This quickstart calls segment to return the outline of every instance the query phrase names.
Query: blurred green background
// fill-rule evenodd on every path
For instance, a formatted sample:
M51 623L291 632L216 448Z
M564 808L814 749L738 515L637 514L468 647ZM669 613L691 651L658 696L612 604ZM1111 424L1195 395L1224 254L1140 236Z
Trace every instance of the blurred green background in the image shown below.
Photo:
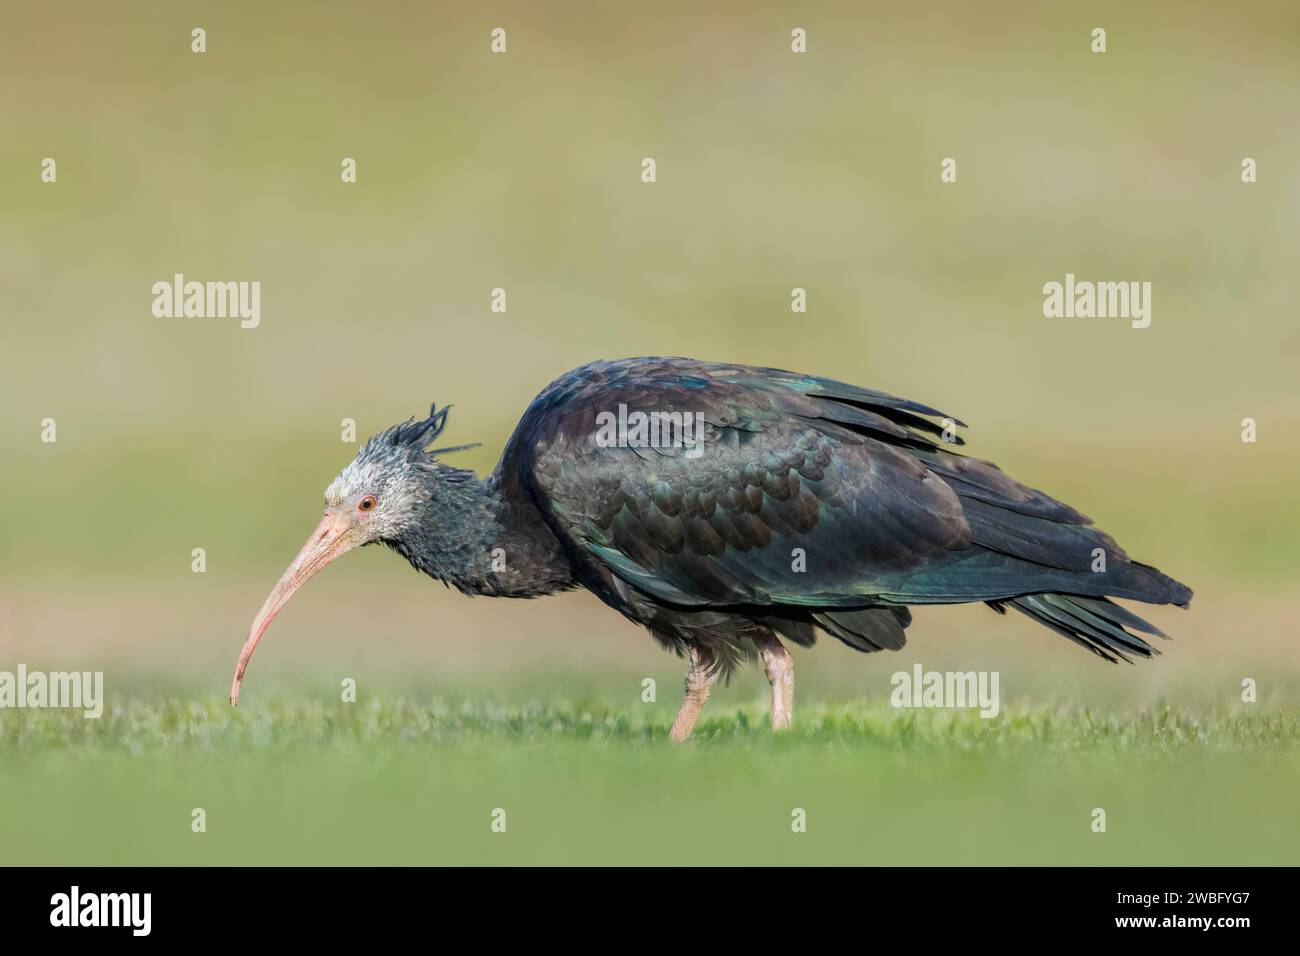
M1041 628L976 607L921 610L903 653L863 658L830 640L798 655L800 703L886 700L891 672L913 665L1000 670L1005 698L1128 716L1169 702L1208 716L1237 704L1243 677L1260 681L1258 712L1295 721L1300 513L1292 481L1300 463L1296 249L1300 247L1300 8L1288 3L925 4L464 4L233 3L7 5L0 17L0 442L9 510L0 527L0 667L101 669L119 703L221 698L251 616L318 516L321 490L357 449L340 441L340 419L356 418L360 438L438 403L455 402L448 439L485 443L459 462L487 472L530 397L558 374L592 359L663 353L780 366L851 381L932 403L971 422L969 451L1089 513L1130 551L1195 588L1192 612L1156 608L1149 616L1177 637L1155 663L1107 668ZM243 706L274 737L271 701L329 705L343 676L358 679L363 706L408 699L621 710L666 724L676 705L682 665L585 593L534 602L469 601L417 576L386 550L370 549L330 569L281 615L250 670ZM1060 786L1060 756L970 778L943 762L885 759L897 743L806 735L792 752L743 739L715 759L663 755L662 735L608 763L567 742L554 757L576 773L546 776L547 752L502 745L434 754L461 770L460 789L503 779L605 829L590 852L618 855L616 794L656 779L685 802L663 829L745 800L774 763L825 770L818 792L844 802L881 770L901 808L944 776L949 825L1005 812L1006 832L965 862L1022 860L1050 842L1016 826L1017 791ZM102 862L184 858L150 829L133 855L115 853L98 824L55 838L39 821L105 815L116 801L159 819L187 800L175 839L188 839L188 806L228 774L256 785L240 735L195 752L186 733L137 757L128 724L82 744L58 734L35 746L16 712L0 712L0 762L32 782L0 800L0 855L37 861L61 838ZM1267 777L1216 764L1213 739L1150 791L1192 822L1197 781L1234 777L1244 815L1278 822L1295 789L1294 733L1279 733ZM261 327L245 330L233 319L155 319L150 287L179 271L189 279L262 282ZM1152 282L1153 324L1043 318L1041 287L1065 277ZM321 819L382 816L415 801L434 819L457 819L450 796L417 772L386 786L342 790ZM307 742L300 793L321 793L320 762L367 761L371 737L332 749L326 734ZM708 709L719 732L766 693L757 671L718 693ZM260 862L313 860L311 838L278 845L260 837ZM1248 860L1265 845L1224 830L1209 858ZM389 859L444 860L433 837ZM545 843L514 859L564 861L565 848ZM914 859L939 860L953 842L936 836ZM508 53L489 53L489 30L508 30ZM807 289L808 314L790 313L791 288ZM792 28L808 30L808 54L790 53ZM342 158L357 159L358 183L339 182ZM957 159L958 182L939 183L942 158ZM1108 30L1108 53L1089 51L1094 26ZM1242 158L1258 160L1259 182L1240 182ZM658 702L640 703L642 678L658 680ZM42 158L57 159L58 183L40 182ZM640 182L641 158L656 158L658 182ZM1258 443L1240 441L1242 418L1258 420ZM507 289L508 312L489 311L494 287ZM207 53L190 52L192 28L207 30ZM1174 830L1166 846L1175 855L1196 848ZM191 573L191 549L206 549L207 573ZM607 792L577 783L603 766ZM57 420L58 443L40 442L44 418ZM72 804L46 803L61 779Z

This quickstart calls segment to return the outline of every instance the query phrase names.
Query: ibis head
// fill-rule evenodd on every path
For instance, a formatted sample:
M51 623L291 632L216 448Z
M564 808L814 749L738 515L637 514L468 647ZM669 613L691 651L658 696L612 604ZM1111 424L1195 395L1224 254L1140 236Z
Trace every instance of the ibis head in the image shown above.
M474 446L425 450L444 428L450 405L439 410L434 406L427 420L412 420L387 429L371 437L324 491L324 515L272 590L254 620L240 654L230 693L231 704L237 703L242 678L254 650L274 618L296 592L321 569L349 551L378 541L405 552L415 543L428 547L429 528L443 518L442 535L456 535L457 512L455 488L473 474L438 463L436 455Z

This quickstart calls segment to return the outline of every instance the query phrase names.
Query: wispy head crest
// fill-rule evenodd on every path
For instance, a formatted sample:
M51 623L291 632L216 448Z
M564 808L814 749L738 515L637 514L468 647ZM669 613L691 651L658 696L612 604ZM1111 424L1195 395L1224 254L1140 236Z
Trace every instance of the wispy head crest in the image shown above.
M449 412L452 406L448 405L439 410L434 402L430 408L430 413L427 419L419 421L413 418L407 422L395 426L387 431L388 443L394 446L413 448L423 450L432 458L439 455L478 447L478 443L432 449L428 447L442 432L445 428Z

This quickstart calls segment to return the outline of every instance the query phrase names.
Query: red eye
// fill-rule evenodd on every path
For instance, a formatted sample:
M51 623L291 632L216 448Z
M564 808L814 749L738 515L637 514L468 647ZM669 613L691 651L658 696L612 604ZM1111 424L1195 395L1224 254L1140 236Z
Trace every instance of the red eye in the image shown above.
M367 495L358 503L358 509L363 512L367 512L373 509L377 503L376 498L372 495Z

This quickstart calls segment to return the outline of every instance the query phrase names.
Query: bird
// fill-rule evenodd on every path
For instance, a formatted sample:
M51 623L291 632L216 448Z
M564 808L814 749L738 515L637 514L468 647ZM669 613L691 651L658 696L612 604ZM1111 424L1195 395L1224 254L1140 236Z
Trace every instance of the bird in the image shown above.
M528 599L584 587L686 661L684 699L668 734L676 742L688 738L714 685L747 662L760 662L771 686L771 726L778 731L792 726L795 670L787 644L810 648L820 632L865 653L903 648L913 605L982 603L1002 614L1014 609L1110 664L1160 653L1145 637L1168 635L1112 599L1189 607L1192 590L1152 566L1138 562L1080 512L963 451L965 423L924 404L827 378L775 369L667 356L592 361L561 376L539 393L524 412L493 471L483 479L442 459L475 445L434 448L448 421L449 405L371 436L325 490L325 514L256 614L239 655L229 699L236 706L248 662L271 621L300 586L341 555L364 545L386 544L419 571L466 594Z

